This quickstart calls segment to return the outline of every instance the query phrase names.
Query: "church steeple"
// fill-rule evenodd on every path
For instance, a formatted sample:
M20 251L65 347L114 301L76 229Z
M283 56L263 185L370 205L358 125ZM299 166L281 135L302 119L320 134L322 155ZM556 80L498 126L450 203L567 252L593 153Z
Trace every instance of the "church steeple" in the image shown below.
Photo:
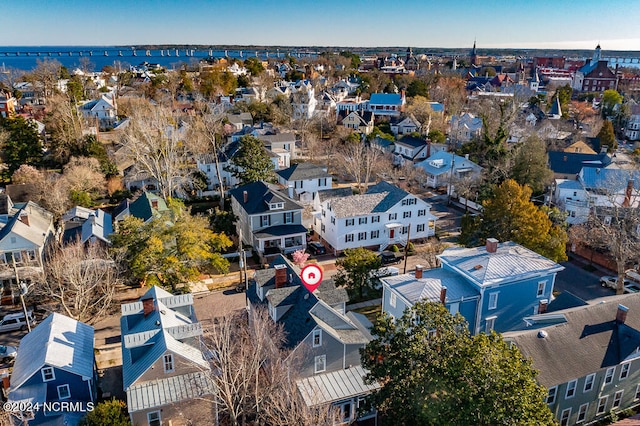
M471 51L470 56L477 56L476 47L476 41L474 38L474 42L473 47Z
M594 52L592 60L592 63L596 63L601 60L601 47L599 43L598 44Z
M474 42L473 47L470 54L470 61L471 65L477 65L477 56L476 45L476 41L474 38Z

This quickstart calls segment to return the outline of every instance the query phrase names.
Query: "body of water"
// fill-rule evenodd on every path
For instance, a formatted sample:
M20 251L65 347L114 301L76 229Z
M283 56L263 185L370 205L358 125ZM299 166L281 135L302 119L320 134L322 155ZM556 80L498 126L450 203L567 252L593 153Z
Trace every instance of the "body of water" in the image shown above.
M30 71L37 67L38 61L51 60L56 60L71 71L88 61L88 67L90 71L99 71L105 66L114 66L121 69L126 69L131 65L135 66L145 62L157 64L169 69L178 69L182 64L196 63L201 60L212 57L217 58L225 57L244 59L248 57L257 57L261 59L279 58L283 59L288 55L296 57L303 57L316 56L317 52L280 50L226 50L173 48L169 49L135 49L131 47L97 46L35 46L23 47L19 46L7 47L0 46L0 72L8 68Z

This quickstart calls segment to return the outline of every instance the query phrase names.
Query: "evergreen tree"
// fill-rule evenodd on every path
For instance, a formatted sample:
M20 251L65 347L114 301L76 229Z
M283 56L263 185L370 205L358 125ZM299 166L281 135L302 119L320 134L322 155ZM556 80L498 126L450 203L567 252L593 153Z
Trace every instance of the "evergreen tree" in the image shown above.
M43 157L42 144L38 133L36 123L29 121L20 116L13 118L0 119L0 144L1 154L7 168L2 171L2 176L5 180L10 178L14 172L23 164L34 166L40 165Z
M272 181L274 178L274 165L266 150L262 141L250 135L241 137L239 150L233 158L233 165L227 168L236 178L240 180L240 184L242 185L258 181Z

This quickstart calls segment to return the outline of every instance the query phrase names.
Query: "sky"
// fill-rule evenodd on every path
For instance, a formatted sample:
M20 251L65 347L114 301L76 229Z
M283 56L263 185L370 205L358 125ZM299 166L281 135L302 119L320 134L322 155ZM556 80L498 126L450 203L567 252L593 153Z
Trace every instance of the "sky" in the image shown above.
M54 46L77 45L90 46L164 44L322 46L348 46L361 47L396 46L462 48L471 46L476 39L478 48L522 48L593 49L599 42L604 50L640 50L640 0L609 0L605 2L592 0L512 0L508 2L495 0L447 0L443 1L423 0L324 0L320 1L298 0L107 0L92 2L81 0L0 0L0 46Z

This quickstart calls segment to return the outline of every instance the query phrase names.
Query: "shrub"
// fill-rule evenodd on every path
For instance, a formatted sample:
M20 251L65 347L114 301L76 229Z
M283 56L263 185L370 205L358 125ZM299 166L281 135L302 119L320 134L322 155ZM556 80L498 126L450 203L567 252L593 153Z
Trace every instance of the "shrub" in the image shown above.
M398 253L400 251L398 247L395 244L391 246L390 249L391 252Z

